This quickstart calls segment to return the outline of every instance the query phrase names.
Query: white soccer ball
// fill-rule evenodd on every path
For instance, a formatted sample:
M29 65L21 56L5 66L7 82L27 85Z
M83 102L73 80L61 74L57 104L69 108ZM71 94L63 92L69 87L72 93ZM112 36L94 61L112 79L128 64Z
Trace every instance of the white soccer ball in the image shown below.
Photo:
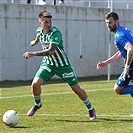
M5 112L3 116L3 121L7 126L14 127L19 123L20 118L18 112L17 112L14 110L9 110Z

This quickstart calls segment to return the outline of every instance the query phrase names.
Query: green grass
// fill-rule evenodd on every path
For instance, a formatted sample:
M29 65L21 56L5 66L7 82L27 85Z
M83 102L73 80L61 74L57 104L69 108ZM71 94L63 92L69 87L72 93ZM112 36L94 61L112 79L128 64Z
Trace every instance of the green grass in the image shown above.
M97 115L97 119L94 121L90 121L85 106L82 102L77 96L77 95L73 93L69 86L65 83L52 80L46 84L42 86L42 101L43 105L41 109L37 111L37 112L34 116L30 117L26 115L28 110L30 109L34 102L31 93L30 85L31 83L30 81L26 82L22 81L16 82L10 82L8 81L4 82L0 82L1 89L0 114L0 133L133 133L133 120L130 116L132 113L132 98L128 95L124 96L120 96L114 93L113 88L112 90L115 80L107 81L104 79L99 80L94 78L88 79L80 79L79 85L86 91L90 99L93 106L95 107ZM4 112L11 109L16 110L20 116L20 122L15 128L11 128L5 125L2 120L2 116Z

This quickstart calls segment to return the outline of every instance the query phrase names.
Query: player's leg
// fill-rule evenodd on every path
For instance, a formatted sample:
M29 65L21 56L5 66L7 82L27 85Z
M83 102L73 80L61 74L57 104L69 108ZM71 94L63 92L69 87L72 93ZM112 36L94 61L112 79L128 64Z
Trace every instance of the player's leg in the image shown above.
M122 95L120 94L127 95L125 94L130 94L133 99L133 85L128 85L131 80L131 78L133 74L132 70L131 72L130 70L129 77L128 75L124 81L123 77L123 73L121 74L114 86L114 90L116 93Z
M40 99L41 93L41 86L43 83L44 82L42 78L36 77L35 77L33 81L31 86L32 90L32 93L34 97L35 101L35 103L36 105L41 103L41 97Z
M116 84L118 83L115 83L114 88L115 93L117 94L121 94L121 92L123 88L123 86L121 87Z
M39 78L40 77L35 77L32 83L31 88L33 96L35 103L35 105L28 111L27 115L29 116L33 116L37 110L41 108L42 107L41 98L41 86L43 83L43 79Z
M90 101L86 93L83 89L80 88L79 84L75 84L77 85L72 85L70 86L75 93L76 93L86 106L87 107L90 118L90 120L95 120L96 118L95 110L92 106Z
M47 66L42 66L44 67L40 67L40 68L37 72L31 86L33 96L35 103L35 104L28 112L28 116L33 116L37 110L41 108L42 107L41 98L41 85L45 82L43 81L47 81L53 77L54 73L51 69L51 68Z
M78 83L78 80L72 67L70 66L66 66L68 67L65 67L61 69L57 70L59 69L56 69L56 74L69 84L73 91L76 93L86 106L88 110L90 117L91 121L92 120L96 119L95 111L91 104L91 103L86 93L83 89L81 89Z
M133 85L129 85L125 87L124 87L121 92L121 94L126 95L126 94L130 94L130 95L133 99Z
M82 101L85 101L87 98L88 97L86 93L83 89L81 89L78 83L76 85L72 85L70 86L72 89L79 97ZM89 109L91 106L90 104Z

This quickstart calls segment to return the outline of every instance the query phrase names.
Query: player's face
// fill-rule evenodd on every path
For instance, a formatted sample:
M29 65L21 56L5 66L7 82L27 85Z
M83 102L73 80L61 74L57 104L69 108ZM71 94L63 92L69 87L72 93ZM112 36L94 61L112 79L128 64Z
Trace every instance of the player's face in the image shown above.
M39 22L43 29L44 34L45 33L48 33L50 31L52 24L51 18L44 18Z
M111 17L107 19L105 19L105 21L106 25L109 31L114 32L117 30L117 21L116 21Z

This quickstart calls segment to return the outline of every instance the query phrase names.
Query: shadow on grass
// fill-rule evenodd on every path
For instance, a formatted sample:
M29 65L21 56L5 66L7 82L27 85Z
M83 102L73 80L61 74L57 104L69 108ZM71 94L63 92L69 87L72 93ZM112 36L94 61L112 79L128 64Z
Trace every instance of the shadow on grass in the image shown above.
M86 122L84 123L89 122L112 122L119 123L124 122L128 123L127 122L129 123L133 122L133 120L129 119L131 120L127 119L116 119L102 118L98 118L95 120L90 121L92 120L71 120L65 119L67 120L60 120L62 119L58 120L54 120L60 122Z
M0 81L0 88L10 88L20 86L31 86L32 80L28 80L30 81ZM93 77L86 77L78 78L79 82L83 82L94 81L98 81L107 80L107 76L95 76ZM61 79L52 79L44 83L47 84L52 84L67 83ZM118 76L116 75L112 75L114 76L111 76L112 81L113 79L117 79Z
M54 121L61 122L89 122L89 119L88 121L86 120L56 120Z
M133 119L118 119L120 118L116 119L104 118L98 118L98 120L102 122L102 121L115 122L126 122L130 123L133 122Z
M14 127L10 127L13 128L29 128L31 127L21 126L18 126Z

